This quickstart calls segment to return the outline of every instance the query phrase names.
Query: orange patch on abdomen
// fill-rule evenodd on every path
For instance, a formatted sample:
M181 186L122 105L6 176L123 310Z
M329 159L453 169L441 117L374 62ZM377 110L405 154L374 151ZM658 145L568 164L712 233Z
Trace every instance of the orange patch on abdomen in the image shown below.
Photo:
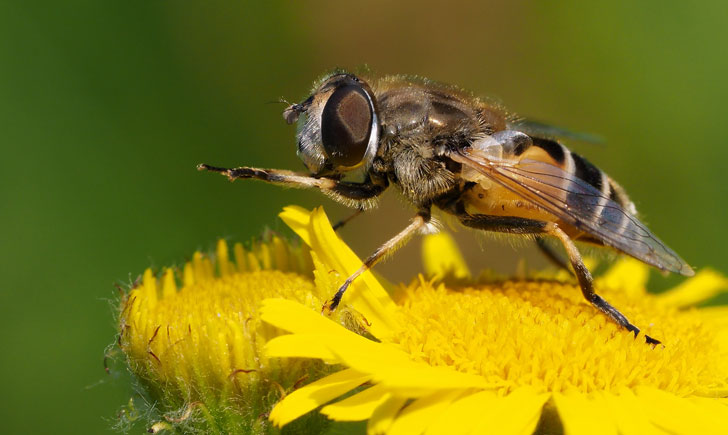
M479 184L470 189L463 195L464 201L468 214L483 214L497 216L508 216L519 217L542 221L555 222L559 221L556 217L530 202L513 193L507 189L495 183L485 180Z

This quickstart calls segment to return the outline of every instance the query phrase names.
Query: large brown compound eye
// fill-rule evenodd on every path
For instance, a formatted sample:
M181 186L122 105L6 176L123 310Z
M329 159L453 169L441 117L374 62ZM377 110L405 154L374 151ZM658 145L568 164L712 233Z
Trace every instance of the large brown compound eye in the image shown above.
M334 166L350 167L359 164L366 154L372 127L373 111L368 98L361 86L351 85L344 85L335 90L327 102L323 110L321 123L323 147Z

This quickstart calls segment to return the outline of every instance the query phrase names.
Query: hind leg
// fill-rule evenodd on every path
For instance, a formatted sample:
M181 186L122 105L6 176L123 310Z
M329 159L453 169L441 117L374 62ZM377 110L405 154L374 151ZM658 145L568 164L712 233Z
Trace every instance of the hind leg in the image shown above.
M550 235L556 237L563 244L575 275L578 281L585 299L619 325L632 332L637 336L640 330L634 325L620 312L595 292L591 274L584 264L581 256L576 246L569 236L556 224L552 222L546 222L522 218L498 216L458 214L460 221L466 226L487 231L491 231L518 234ZM650 344L659 344L659 341L649 336L645 335L646 342Z

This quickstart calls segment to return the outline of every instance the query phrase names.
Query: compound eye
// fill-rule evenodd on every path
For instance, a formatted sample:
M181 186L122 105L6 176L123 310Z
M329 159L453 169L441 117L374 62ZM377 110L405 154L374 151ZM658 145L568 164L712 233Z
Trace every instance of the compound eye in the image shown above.
M325 151L332 163L336 166L350 167L359 164L366 154L372 127L373 111L368 97L360 86L352 85L344 85L335 90L327 102L322 113L322 140Z

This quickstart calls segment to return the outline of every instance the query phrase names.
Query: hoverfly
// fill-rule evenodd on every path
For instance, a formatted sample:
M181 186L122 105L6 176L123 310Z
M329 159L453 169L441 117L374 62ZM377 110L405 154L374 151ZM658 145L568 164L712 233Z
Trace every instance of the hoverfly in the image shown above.
M413 235L430 227L432 207L456 217L464 225L478 230L534 236L543 252L563 267L568 267L543 241L543 237L554 237L562 244L586 300L618 324L637 335L640 330L595 291L592 277L573 241L580 241L613 248L659 269L690 276L695 273L678 255L652 234L637 217L635 207L619 184L584 158L569 150L557 140L554 130L519 120L498 105L486 102L456 88L419 78L398 76L369 79L345 72L338 72L321 79L305 101L287 106L282 115L289 124L297 122L298 154L310 173L302 174L283 170L242 167L228 169L202 164L197 169L222 173L230 179L251 178L291 187L318 189L335 200L360 211L371 209L390 184L396 186L417 211L409 225L377 249L354 274L347 278L324 309L335 310L349 285L362 273L393 252ZM359 181L344 180L345 175L359 176ZM646 335L647 343L655 344L660 342Z

